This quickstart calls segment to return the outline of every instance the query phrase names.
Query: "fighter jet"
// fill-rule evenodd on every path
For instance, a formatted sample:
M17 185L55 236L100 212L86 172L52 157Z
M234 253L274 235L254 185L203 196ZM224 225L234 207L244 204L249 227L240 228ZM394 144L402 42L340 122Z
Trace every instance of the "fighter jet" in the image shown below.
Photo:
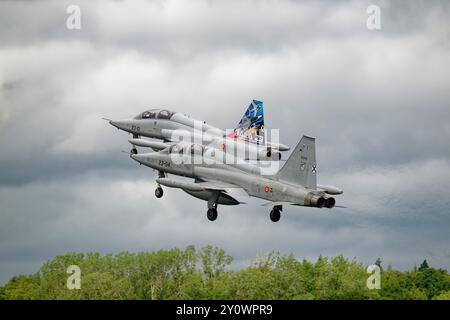
M152 109L143 112L133 118L115 121L107 119L109 123L119 129L127 132L133 134L133 139L128 140L132 145L131 153L137 154L136 146L151 148L155 150L163 147L167 147L177 142L188 140L192 142L199 142L206 145L221 149L226 152L231 152L248 160L281 160L281 155L280 151L289 151L289 146L273 142L269 142L265 141L264 121L263 102L254 99L250 104L240 121L237 127L230 133L201 121L192 118L184 114L163 109ZM163 142L144 139L141 137L146 137L163 140Z
M281 169L273 175L264 175L260 166L237 161L227 164L225 152L199 144L181 142L153 153L137 154L130 154L130 157L139 163L159 171L155 193L156 198L161 198L163 194L162 186L181 189L194 197L207 201L207 218L211 221L216 220L218 215L218 205L236 205L243 203L231 195L232 191L237 191L251 197L255 197L269 201L265 206L271 206L270 219L274 222L279 221L284 206L289 205L332 209L335 205L335 198L331 196L344 193L340 188L330 186L316 185L317 173L315 143L315 138L304 135ZM167 174L171 174L195 179L190 181L169 178Z

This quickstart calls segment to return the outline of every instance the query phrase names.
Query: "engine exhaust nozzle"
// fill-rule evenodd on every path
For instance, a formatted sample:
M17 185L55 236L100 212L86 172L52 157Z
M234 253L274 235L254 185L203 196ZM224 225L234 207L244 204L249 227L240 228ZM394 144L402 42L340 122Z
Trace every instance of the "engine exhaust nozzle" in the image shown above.
M334 198L332 197L327 197L326 199L325 197L324 206L327 208L332 208L334 207L336 202Z
M311 199L311 205L316 207L321 208L324 206L325 202L325 198L320 196L313 196Z

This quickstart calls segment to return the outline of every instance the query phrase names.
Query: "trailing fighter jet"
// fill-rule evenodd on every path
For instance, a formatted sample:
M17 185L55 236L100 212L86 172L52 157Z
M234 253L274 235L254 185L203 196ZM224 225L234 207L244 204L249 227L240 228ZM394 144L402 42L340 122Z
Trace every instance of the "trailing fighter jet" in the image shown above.
M158 152L141 154L130 154L132 159L159 172L159 176L156 180L158 185L154 195L160 199L163 195L162 186L181 189L194 197L207 201L207 218L212 221L216 220L218 215L217 210L218 205L237 205L242 203L231 195L232 191L238 191L250 196L270 201L266 205L272 206L270 213L270 218L273 222L277 222L285 205L305 206L321 208L334 208L336 199L330 195L343 194L342 190L336 187L317 185L316 180L317 171L315 147L315 138L304 135L282 168L275 175L264 175L259 166L247 163L227 163L224 152L204 145L181 142L162 149ZM195 179L193 181L185 181L168 177L166 173Z
M242 157L248 160L281 160L281 155L280 151L287 151L291 148L283 144L265 141L264 121L263 102L254 99L250 104L239 123L232 133L228 133L223 130L190 117L184 114L162 109L153 109L145 111L130 119L115 121L107 119L109 123L119 129L133 134L133 139L128 140L133 146L130 153L137 154L136 146L157 149L177 143L183 140L188 140L222 149L226 152L234 152L235 155ZM164 142L144 139L142 137L154 138L163 140Z

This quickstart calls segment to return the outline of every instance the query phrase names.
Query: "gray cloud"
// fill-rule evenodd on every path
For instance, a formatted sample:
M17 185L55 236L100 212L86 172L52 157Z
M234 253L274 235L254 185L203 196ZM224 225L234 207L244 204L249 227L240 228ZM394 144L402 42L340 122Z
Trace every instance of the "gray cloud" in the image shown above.
M365 26L368 1L305 1L199 1L192 3L173 1L2 1L0 7L0 280L4 282L19 272L33 272L45 259L69 251L93 251L110 252L148 250L177 246L214 244L223 247L238 258L237 266L270 250L295 253L299 258L315 259L319 254L355 256L370 264L379 256L399 268L408 268L426 258L435 266L450 268L448 195L450 176L448 139L450 135L449 50L449 3L439 1L375 1L382 9L382 31L369 31ZM286 214L278 224L271 223L260 201L251 198L245 207L221 207L219 220L211 224L205 217L206 204L178 190L168 190L163 200L153 198L154 173L132 162L119 151L127 148L126 134L119 132L100 119L104 116L115 118L132 116L149 107L165 107L186 113L223 128L234 127L251 98L264 100L267 126L280 130L282 142L294 145L304 132L318 137L319 181L343 186L346 193L338 201L349 209L319 210L304 208L285 208ZM83 29L71 32L65 28L66 6L73 3L81 5Z

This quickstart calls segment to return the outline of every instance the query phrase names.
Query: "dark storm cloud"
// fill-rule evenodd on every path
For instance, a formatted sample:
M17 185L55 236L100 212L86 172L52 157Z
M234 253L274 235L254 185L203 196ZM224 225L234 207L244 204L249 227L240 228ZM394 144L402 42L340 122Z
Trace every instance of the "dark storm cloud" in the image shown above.
M396 267L406 268L426 258L434 265L449 268L449 226L450 150L447 146L450 135L450 102L449 3L437 1L373 1L381 7L382 30L370 32L366 27L368 1L250 1L2 1L0 8L0 281L5 282L14 274L34 271L44 259L69 251L132 251L211 244L225 248L237 258L239 266L270 250L296 254L300 258L315 259L319 254L355 256L370 264L379 256ZM129 149L125 134L110 127L101 117L119 118L133 116L148 107L165 107L189 114L223 128L234 127L252 97L265 101L266 125L271 128L280 128L281 141L294 146L303 133L317 136L319 182L343 186L345 193L337 202L350 208L333 210L285 208L286 213L278 224L271 223L260 200L248 199L249 205L237 207L220 207L219 220L211 224L205 217L206 204L178 190L168 190L161 201L153 198L154 172L130 162L120 151ZM66 10L68 4L79 4L82 12L82 30L70 31L65 28Z

